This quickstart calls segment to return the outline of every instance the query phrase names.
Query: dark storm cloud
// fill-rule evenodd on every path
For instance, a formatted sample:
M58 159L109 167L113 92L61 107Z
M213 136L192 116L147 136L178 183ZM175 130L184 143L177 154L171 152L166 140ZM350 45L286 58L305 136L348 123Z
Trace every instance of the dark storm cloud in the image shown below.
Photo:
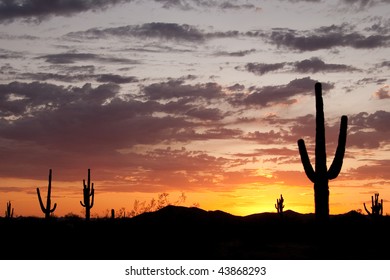
M64 53L44 55L36 58L39 59L44 59L46 62L54 64L71 64L75 63L79 61L92 61L106 63L112 63L133 64L137 64L138 61L130 59L125 58L109 57L88 53L78 53L71 52L67 53Z
M107 8L121 3L132 2L132 0L14 0L16 1L8 0L2 0L0 3L0 22L11 22L16 19L20 19L30 21L35 21L39 22L52 16L70 16L82 12L103 10Z
M248 35L254 36L255 35L264 37L268 42L276 45L279 47L283 47L303 52L304 51L314 51L322 49L330 49L336 47L351 47L357 49L371 49L384 47L388 47L390 42L390 36L386 34L375 33L370 35L366 35L352 30L350 26L344 25L337 26L335 25L318 28L312 31L301 31L289 29L277 28L279 29L274 29L268 34L261 33L261 34L248 33Z

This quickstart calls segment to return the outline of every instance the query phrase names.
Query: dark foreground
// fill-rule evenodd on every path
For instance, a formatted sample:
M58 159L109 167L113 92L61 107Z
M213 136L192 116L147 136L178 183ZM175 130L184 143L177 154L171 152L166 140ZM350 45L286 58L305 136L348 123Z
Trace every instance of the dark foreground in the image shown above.
M317 260L341 260L345 259L358 260L390 259L390 240L389 236L390 217L384 216L376 220L370 217L353 212L341 215L332 216L327 226L317 225L312 214L303 214L287 211L282 219L277 213L264 213L241 217L235 216L219 211L206 211L196 208L169 206L153 213L147 213L130 219L93 219L88 222L79 218L58 218L47 221L42 218L29 217L8 219L0 218L0 238L2 245L0 252L0 259L5 260L119 260L144 259L148 260L161 259L218 259Z

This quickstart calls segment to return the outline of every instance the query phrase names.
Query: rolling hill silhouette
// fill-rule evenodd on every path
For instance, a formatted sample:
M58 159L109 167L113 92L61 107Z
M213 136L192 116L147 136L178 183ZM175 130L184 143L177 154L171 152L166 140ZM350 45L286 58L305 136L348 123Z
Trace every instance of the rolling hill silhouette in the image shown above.
M48 220L42 218L24 217L10 219L0 218L0 236L6 246L0 253L2 259L76 259L100 259L104 260L129 259L269 259L273 260L284 259L290 260L297 259L389 259L390 240L386 237L390 223L390 218L386 215L377 220L353 211L340 215L331 215L329 224L325 225L316 223L314 214L302 214L289 210L285 211L282 219L277 213L261 213L244 216L237 216L221 211L208 211L193 207L168 206L154 212L145 213L132 218L120 218L116 219L100 218L87 221L81 218L55 218Z

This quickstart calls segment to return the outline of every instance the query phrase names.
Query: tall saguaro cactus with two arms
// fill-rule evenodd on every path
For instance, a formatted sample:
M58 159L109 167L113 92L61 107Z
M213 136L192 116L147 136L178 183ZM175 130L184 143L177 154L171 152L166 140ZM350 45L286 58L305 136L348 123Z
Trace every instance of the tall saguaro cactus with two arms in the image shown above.
M44 214L46 219L50 218L50 214L54 212L56 208L57 204L55 202L52 209L51 206L51 188L52 174L52 170L50 169L49 168L48 189L46 204L46 208L44 205L41 197L39 188L36 188L39 201L41 209Z
M326 155L325 130L325 125L322 94L322 87L321 83L316 83L315 86L316 114L316 125L315 148L315 170L311 165L306 148L304 140L299 138L298 142L299 152L304 169L307 176L314 184L315 210L315 216L318 221L327 221L329 218L329 188L328 184L329 180L335 179L339 174L342 167L345 151L347 131L347 126L348 118L344 114L341 118L341 121L337 149L332 163L329 169L327 168Z
M85 206L86 214L86 220L89 220L90 218L90 209L93 207L94 203L94 183L91 183L90 176L90 169L88 169L88 174L87 185L84 178L83 183L83 203L81 200L80 203L84 208ZM90 199L91 196L91 201Z

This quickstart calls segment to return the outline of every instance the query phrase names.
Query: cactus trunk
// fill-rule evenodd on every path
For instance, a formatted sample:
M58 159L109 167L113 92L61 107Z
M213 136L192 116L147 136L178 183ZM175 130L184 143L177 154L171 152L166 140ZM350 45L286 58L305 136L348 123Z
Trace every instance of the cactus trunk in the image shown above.
M86 220L90 220L90 209L93 207L94 203L94 186L93 182L91 185L90 174L90 169L88 169L88 174L87 185L84 179L83 182L83 203L81 200L80 203L84 208L85 206L86 216ZM91 201L90 199L91 196Z
M325 124L322 94L322 87L321 83L316 83L315 86L316 110L316 125L315 148L315 170L313 169L308 156L304 140L299 138L298 143L299 151L304 169L307 176L314 184L315 212L316 219L320 221L327 221L329 218L329 180L336 178L340 173L343 161L345 151L348 119L345 115L341 117L340 129L338 143L334 159L329 169L327 168L326 155L325 128Z
M53 208L51 208L51 187L52 175L52 171L51 169L49 170L48 187L47 197L46 204L46 208L44 205L42 201L42 200L39 188L36 188L37 193L40 206L42 211L45 215L46 220L47 219L50 218L51 212L52 214L55 210L57 205L55 202Z

